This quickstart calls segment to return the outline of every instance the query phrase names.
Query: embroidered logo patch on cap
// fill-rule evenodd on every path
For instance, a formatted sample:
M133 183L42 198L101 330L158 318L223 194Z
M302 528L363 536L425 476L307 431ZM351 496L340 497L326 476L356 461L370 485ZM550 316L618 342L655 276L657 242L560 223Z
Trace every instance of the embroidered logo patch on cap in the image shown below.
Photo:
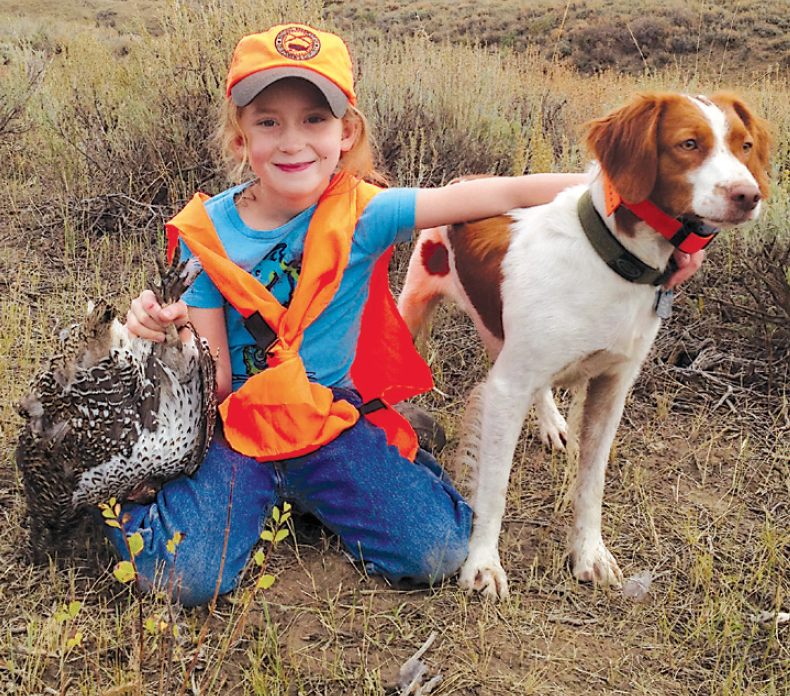
M298 61L305 60L309 60L315 57L321 49L321 43L317 36L308 30L298 27L290 27L283 30L276 36L275 43L275 48L280 55L289 59Z

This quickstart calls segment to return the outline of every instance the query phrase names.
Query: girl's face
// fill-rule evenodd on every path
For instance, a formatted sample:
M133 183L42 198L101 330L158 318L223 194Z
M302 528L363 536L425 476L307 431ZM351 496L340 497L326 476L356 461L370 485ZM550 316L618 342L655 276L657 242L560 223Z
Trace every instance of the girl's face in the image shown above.
M252 170L259 179L259 190L256 195L265 206L276 206L298 213L316 203L328 185L343 153L351 149L356 137L356 128L346 120L335 118L321 92L307 81L298 79L283 79L266 88L241 112L239 122L244 138L240 134L233 145L240 160L246 152Z

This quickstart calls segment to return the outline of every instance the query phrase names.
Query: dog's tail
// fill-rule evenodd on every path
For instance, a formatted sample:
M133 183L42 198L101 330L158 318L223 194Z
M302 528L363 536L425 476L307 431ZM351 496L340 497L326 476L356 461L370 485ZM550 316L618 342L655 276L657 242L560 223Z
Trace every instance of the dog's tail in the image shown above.
M428 228L422 230L411 256L403 287L398 300L398 308L415 342L423 341L426 337L430 323L440 300L446 294L451 282L448 249L442 237L443 228Z
M473 509L477 506L473 495L477 488L477 483L479 468L479 449L482 431L481 424L485 383L484 381L475 386L468 396L460 429L461 435L454 457L454 479L460 491L466 494Z

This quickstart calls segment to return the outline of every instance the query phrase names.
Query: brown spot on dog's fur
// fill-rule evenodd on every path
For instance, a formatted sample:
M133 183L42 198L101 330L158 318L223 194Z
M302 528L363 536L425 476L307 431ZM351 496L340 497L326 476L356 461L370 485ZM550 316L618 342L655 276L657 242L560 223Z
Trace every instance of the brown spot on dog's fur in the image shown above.
M498 339L503 340L501 284L503 279L501 265L510 243L512 219L506 215L475 222L453 225L447 233L453 249L456 272L467 296L477 312L486 328Z
M770 180L769 175L771 147L771 134L768 122L757 116L737 95L726 92L720 92L711 97L712 101L727 114L731 122L731 115L733 111L753 139L754 146L744 158L744 162L755 178L764 199L768 197L770 190ZM736 124L731 130L731 134L738 129Z
M425 241L421 248L421 258L422 264L429 274L444 276L450 272L448 251L444 244L431 241Z

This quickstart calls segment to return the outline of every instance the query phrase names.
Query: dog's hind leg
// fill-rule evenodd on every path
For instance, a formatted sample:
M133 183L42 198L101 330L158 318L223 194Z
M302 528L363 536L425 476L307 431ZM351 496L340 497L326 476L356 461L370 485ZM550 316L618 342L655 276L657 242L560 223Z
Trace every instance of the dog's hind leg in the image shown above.
M546 447L561 451L566 449L567 442L567 425L566 421L557 408L551 388L547 387L538 390L535 396L535 409L539 427L541 443Z
M454 481L458 490L464 494L470 501L470 505L474 506L473 494L476 489L479 471L478 457L481 435L481 424L485 382L481 382L475 386L466 398L461 426L459 427L460 438L454 454Z
M612 444L621 418L628 391L636 372L623 365L624 370L604 374L591 378L586 387L586 393L580 393L577 398L584 399L579 410L578 422L572 422L574 436L578 443L578 471L573 493L574 505L574 521L569 543L575 576L577 580L620 588L623 577L617 562L607 548L602 537L602 501L606 468Z
M411 257L398 302L398 309L415 341L424 339L431 319L440 300L446 294L452 295L452 282L449 265L449 251L442 240L440 228L427 228L421 232Z

